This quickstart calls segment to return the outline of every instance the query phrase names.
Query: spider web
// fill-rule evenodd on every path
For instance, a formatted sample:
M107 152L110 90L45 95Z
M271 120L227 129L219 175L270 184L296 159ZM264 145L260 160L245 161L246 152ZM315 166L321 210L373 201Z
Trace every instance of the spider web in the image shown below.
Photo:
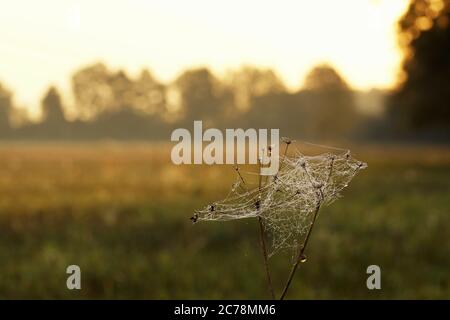
M292 157L286 156L280 157L280 168L276 175L267 177L266 182L262 185L250 186L244 179L237 166L236 169L238 176L227 197L223 200L215 202L202 209L196 211L192 221L225 221L237 219L261 217L270 238L269 257L283 249L290 249L297 250L303 237L311 225L314 216L321 206L330 204L340 197L340 193L360 170L366 168L366 164L353 158L349 151L337 153L326 153L314 156L306 156L297 151ZM258 173L252 173L261 179L265 179Z

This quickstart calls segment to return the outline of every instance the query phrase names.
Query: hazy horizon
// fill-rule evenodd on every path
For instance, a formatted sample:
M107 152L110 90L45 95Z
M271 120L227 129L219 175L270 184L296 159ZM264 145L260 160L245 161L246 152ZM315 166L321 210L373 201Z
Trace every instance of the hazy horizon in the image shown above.
M234 69L247 64L275 70L290 89L299 88L306 73L315 65L322 63L330 63L353 88L365 90L372 88L386 89L394 86L400 69L401 53L397 45L396 24L409 3L404 0L389 1L381 0L349 0L338 2L323 0L312 3L288 1L274 3L236 2L216 3L200 0L187 3L174 1L157 2L147 1L88 2L71 0L63 3L52 0L45 0L38 3L16 1L9 6L9 10L0 12L0 24L6 40L1 43L2 57L0 68L0 81L13 91L16 103L34 114L38 111L39 102L47 87L52 84L60 88L65 99L70 102L70 76L74 71L83 66L101 61L114 69L124 69L133 77L140 69L147 68L160 80L166 82L173 80L183 70L197 66L206 66L220 76L230 69ZM336 14L338 10L346 14Z

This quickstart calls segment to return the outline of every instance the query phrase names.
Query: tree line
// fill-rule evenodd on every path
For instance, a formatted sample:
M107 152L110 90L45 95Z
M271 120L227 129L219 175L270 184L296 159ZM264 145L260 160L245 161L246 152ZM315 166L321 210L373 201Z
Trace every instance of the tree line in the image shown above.
M122 70L113 71L100 62L81 69L74 73L71 80L74 103L71 109L65 106L56 87L50 87L41 99L41 119L36 123L24 116L20 119L14 119L15 109L12 93L1 84L0 89L0 130L3 138L42 139L85 139L106 138L129 139L166 139L175 127L191 127L194 120L202 120L205 127L227 128L225 127L280 128L282 133L291 136L303 136L324 138L339 137L348 137L356 127L358 115L351 90L342 78L332 67L325 65L315 67L306 78L304 88L295 92L290 92L273 70L247 66L227 74L223 78L219 78L206 68L198 68L185 71L176 80L168 85L154 78L148 70L143 70L139 76L133 79Z
M450 129L450 0L433 1L425 0L413 0L398 24L399 42L404 54L401 76L397 87L391 91L363 94L353 91L335 69L328 65L315 66L307 75L302 88L294 91L289 90L274 70L247 66L218 77L207 68L198 68L186 70L170 83L162 83L147 70L142 70L139 76L132 78L124 70L114 71L101 62L86 66L72 74L71 85L74 102L69 106L63 101L57 87L50 87L41 99L41 117L39 121L33 121L14 104L12 92L0 82L0 139L57 139L64 140L113 138L118 139L167 139L174 128L191 127L194 120L203 120L204 127L229 128L279 128L282 135L310 139L326 139L369 138L373 139L400 138L423 138L448 142ZM374 101L382 101L382 108L378 114L370 116L360 111Z

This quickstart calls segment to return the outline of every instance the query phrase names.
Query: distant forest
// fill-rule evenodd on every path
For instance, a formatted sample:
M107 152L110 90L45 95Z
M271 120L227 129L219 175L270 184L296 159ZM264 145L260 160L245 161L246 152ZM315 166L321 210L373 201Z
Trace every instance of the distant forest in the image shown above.
M338 140L343 139L423 139L448 142L450 135L450 1L444 1L444 7L435 12L428 1L413 1L409 9L399 22L399 41L405 55L398 87L390 92L377 91L359 92L352 90L334 68L328 65L315 66L306 77L302 88L294 92L289 91L273 70L247 66L242 67L219 78L206 68L198 68L185 71L171 83L162 83L147 70L143 70L137 78L131 78L123 70L113 71L101 62L81 68L72 75L71 84L74 103L70 108L66 105L56 87L51 86L41 99L41 117L39 121L31 121L25 112L14 104L13 93L6 85L0 83L0 140L56 140L135 139L168 140L172 129L181 127L192 128L193 120L203 120L204 127L231 128L280 128L282 135L296 138Z
M323 138L348 137L358 132L362 123L370 118L358 111L357 103L379 99L382 93L373 91L371 96L360 93L358 98L334 69L325 65L314 68L306 78L304 88L296 92L289 92L274 71L247 66L228 74L221 80L206 68L199 68L185 71L172 84L164 84L153 77L146 69L134 80L123 71L111 71L101 62L81 69L72 75L72 87L75 104L70 117L66 115L68 111L56 87L50 87L41 100L41 117L38 122L32 121L13 104L13 96L4 86L0 86L0 131L4 139L95 139L104 138L127 139L168 139L173 128L182 127L191 128L194 120L203 120L204 127L233 128L280 128L283 134L297 137L302 136Z

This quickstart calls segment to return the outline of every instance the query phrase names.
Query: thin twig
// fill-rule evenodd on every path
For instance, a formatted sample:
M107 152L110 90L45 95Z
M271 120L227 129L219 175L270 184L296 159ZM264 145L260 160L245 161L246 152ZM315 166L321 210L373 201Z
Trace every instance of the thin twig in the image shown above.
M290 142L285 142L286 146L283 157L283 161L281 163L277 173L275 176L278 176L278 174L281 170L286 161L286 158L289 146L292 143Z
M321 201L318 201L314 214L312 223L309 229L307 234L303 245L299 251L296 261L292 268L289 276L281 295L280 300L283 300L290 286L292 280L295 274L297 269L300 262L304 261L305 257L304 253L306 249L311 234L321 205Z
M260 244L263 255L263 257L267 281L268 288L272 299L275 299L275 293L274 291L270 273L268 258L266 245L265 236L265 230L262 219L261 217L258 217L259 226L260 230Z
M240 179L245 187L246 191L248 191L246 183L241 174L238 166L236 164L235 168L235 172L236 171Z
M262 218L258 216L259 231L260 237L260 245L263 256L263 260L265 269L268 289L272 299L275 299L275 294L271 278L269 264L268 259L267 248L265 238L265 230ZM238 174L240 179L244 185L246 190L248 190L246 183L244 179L239 170L239 166L236 166L235 169ZM256 204L258 212L259 211L260 201L260 195ZM259 192L261 192L261 175L259 175Z
M260 244L263 256L264 264L265 268L268 287L272 299L275 299L275 295L271 278L268 259L267 249L265 237L265 230L263 222L263 220L259 214L258 215L258 220L260 232ZM257 208L258 212L260 211L261 199L262 176L261 175L261 163L259 160L259 179L258 188L259 194L257 202Z
M292 280L295 274L297 269L300 262L305 261L306 258L304 254L308 243L319 212L322 202L324 198L323 195L322 190L320 187L319 192L321 196L317 199L317 203L310 228L308 230L306 237L302 246L299 251L296 261L292 268L289 276L282 293L279 300L283 300L290 286ZM312 188L316 188L309 173L306 167L306 162L302 167L306 174L312 187ZM333 163L334 159L333 158L330 167L329 175L326 183L328 183L333 169Z
M283 161L280 167L280 171L282 167L282 166L286 160L286 158L288 150L290 143L291 142L287 143L286 142L286 146L285 151L283 157Z

